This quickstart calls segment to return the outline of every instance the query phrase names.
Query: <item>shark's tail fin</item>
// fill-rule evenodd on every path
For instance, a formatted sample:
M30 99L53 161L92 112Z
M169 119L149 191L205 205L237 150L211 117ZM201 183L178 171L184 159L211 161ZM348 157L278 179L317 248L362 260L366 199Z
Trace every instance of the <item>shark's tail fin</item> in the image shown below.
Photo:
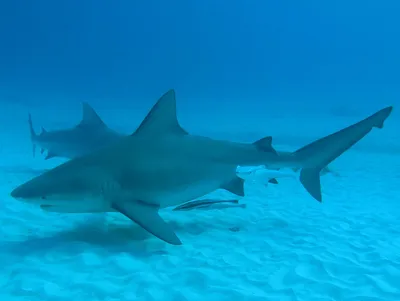
M35 157L36 143L35 141L37 137L37 135L34 130L32 120L31 114L29 112L28 121L30 133L30 137L32 145L32 149L33 157Z
M381 110L361 121L339 131L311 143L294 152L294 154L300 161L304 163L300 173L300 181L307 191L317 200L321 202L322 200L320 181L320 171L330 163L368 134L374 127L379 128L383 128L384 122L390 114L392 110L392 107L388 107Z

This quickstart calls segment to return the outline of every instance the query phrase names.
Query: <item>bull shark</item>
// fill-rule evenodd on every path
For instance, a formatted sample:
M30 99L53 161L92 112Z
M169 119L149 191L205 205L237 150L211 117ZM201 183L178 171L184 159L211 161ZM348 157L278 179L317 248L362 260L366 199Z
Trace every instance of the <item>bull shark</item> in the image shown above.
M33 127L31 114L29 114L29 123L30 135L32 143L32 149L34 157L35 155L35 150L37 146L41 148L41 153L47 151L46 160L56 157L61 157L69 159L81 156L110 144L118 140L123 135L109 128L102 120L91 106L87 102L82 102L82 120L74 127L66 129L51 131L46 131L43 127L40 135L36 134Z
M220 188L230 189L243 184L243 180L239 181L236 172L237 166L254 166L263 165L267 168L300 168L300 181L308 193L318 201L322 201L320 178L321 170L364 137L374 128L383 128L384 122L392 112L392 107L387 107L364 119L339 131L311 143L289 154L279 154L264 147L263 143L240 143L193 135L181 127L177 119L175 91L170 89L156 103L133 134L122 138L114 144L66 162L16 187L10 194L14 199L40 206L43 210L62 213L120 212L147 231L167 243L174 245L182 245L181 241L172 228L158 213L161 208L176 206L201 197Z

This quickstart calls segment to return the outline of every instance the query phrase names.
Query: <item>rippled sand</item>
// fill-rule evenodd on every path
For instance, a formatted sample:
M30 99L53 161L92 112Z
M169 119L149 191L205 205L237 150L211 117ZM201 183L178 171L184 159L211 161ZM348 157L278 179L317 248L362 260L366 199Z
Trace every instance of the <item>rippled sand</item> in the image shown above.
M248 195L243 201L248 204L246 209L238 208L220 210L176 212L165 210L161 213L165 219L171 222L183 242L183 246L170 246L150 236L127 219L118 214L68 215L42 212L35 208L15 201L8 197L9 190L29 177L25 170L1 169L0 236L0 296L7 300L194 300L345 300L364 301L400 300L400 173L400 158L393 155L373 154L351 151L333 165L341 177L329 175L323 177L324 202L320 204L311 199L295 179L281 179L280 184L261 191L247 187Z

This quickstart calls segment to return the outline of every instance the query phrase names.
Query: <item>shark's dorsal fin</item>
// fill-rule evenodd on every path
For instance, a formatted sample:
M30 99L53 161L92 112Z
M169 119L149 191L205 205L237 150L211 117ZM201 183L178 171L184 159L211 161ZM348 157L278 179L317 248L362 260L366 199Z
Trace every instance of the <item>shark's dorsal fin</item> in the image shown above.
M42 126L41 130L42 130L40 135L46 134L47 132L47 130Z
M134 131L133 135L141 134L152 135L161 135L167 133L171 133L179 135L186 135L188 134L180 125L177 119L176 108L176 103L175 92L172 88L162 96L152 108L135 132Z
M90 127L97 126L97 127L101 126L105 126L105 124L92 107L86 102L82 102L82 119L80 123L79 123L77 127Z

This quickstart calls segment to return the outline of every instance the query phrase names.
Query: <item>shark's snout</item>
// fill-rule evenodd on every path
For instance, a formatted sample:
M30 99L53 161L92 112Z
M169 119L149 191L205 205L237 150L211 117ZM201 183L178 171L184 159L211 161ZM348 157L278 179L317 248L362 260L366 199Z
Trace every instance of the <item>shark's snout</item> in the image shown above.
M28 200L33 198L37 198L37 197L33 191L26 185L21 185L12 190L10 194L12 198L19 200Z
M81 199L87 196L86 189L87 188L81 181L80 174L76 178L74 174L72 177L62 176L61 178L58 174L52 173L45 173L20 185L10 192L11 197L19 201L36 205L45 206L58 206L71 204L71 200ZM55 178L60 181L54 181Z
M12 190L10 194L12 198L17 199L23 199L25 195L24 190L20 188L22 187L20 186L17 187L13 190Z
M42 201L46 199L46 194L44 190L42 189L37 180L32 180L18 186L13 190L11 191L10 196L15 199L20 201L32 203L41 203Z

